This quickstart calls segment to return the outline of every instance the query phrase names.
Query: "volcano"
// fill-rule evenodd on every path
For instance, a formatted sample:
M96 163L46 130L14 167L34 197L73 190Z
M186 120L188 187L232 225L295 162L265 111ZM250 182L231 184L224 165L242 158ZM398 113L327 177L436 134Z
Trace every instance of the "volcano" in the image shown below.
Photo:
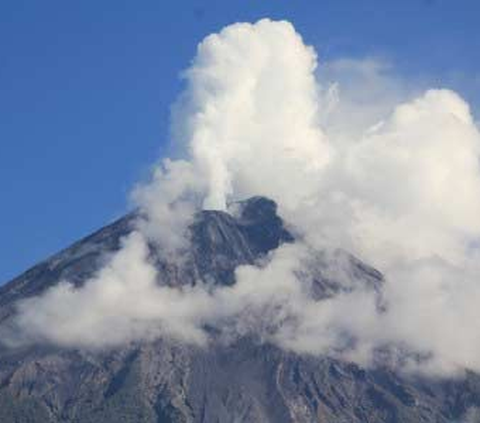
M212 332L210 345L201 347L184 343L166 336L142 342L132 342L120 347L97 350L60 346L41 341L13 346L0 345L0 422L75 422L230 423L236 422L263 423L269 422L380 423L457 422L472 415L471 410L480 405L480 376L474 373L453 379L437 379L401 373L385 364L370 368L325 356L314 356L287 351L251 334L236 338L230 342L216 341ZM176 289L201 283L213 286L231 286L235 284L235 269L242 265L257 266L281 245L294 242L295 236L278 215L276 204L265 197L255 197L234 205L235 213L209 210L198 212L189 228L189 242L181 262L173 261L153 244L149 246L150 257L158 272L158 284ZM79 288L102 267L106 256L120 250L122 239L135 229L138 212L133 212L76 243L32 268L0 288L0 325L8 326L15 317L19 301L39 295L66 279ZM343 250L336 253L365 288L377 293L381 307L382 274ZM345 288L341 281L333 280L322 273L325 258L320 253L311 286L311 294L318 302Z

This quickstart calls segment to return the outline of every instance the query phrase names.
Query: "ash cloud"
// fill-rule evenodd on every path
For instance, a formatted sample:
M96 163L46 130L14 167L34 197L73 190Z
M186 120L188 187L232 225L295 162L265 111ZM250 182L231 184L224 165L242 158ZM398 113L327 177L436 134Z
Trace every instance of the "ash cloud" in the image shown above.
M97 275L80 288L73 288L66 280L43 295L20 303L15 323L24 338L46 340L62 345L102 348L166 335L200 346L210 342L204 326L216 327L228 338L252 332L284 348L301 353L330 355L374 366L379 350L389 348L391 360L404 369L448 376L467 369L480 371L480 333L477 329L480 299L478 244L480 232L480 135L467 103L456 93L446 89L415 90L412 84L390 76L391 69L374 60L345 60L317 65L317 55L288 22L263 20L253 24L234 24L200 42L192 67L183 74L187 85L174 110L172 138L185 152L184 160L163 162L156 167L151 182L136 188L132 197L145 213L135 232L124 240L124 246ZM156 285L156 271L146 255L147 243L153 243L175 258L188 241L184 235L196 209L226 209L229 201L265 194L277 202L281 216L299 235L295 244L278 247L261 266L242 266L236 269L236 284L230 287L167 288ZM386 279L382 292L386 307L379 309L376 294L360 285L341 269L335 269L337 279L351 287L319 302L313 299L299 274L315 251L334 251L341 247L381 270Z

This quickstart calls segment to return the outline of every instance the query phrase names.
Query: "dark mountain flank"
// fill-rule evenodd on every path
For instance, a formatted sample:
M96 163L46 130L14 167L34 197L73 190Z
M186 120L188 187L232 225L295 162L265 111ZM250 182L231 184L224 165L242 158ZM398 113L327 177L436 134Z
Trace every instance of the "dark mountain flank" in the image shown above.
M457 422L473 407L480 406L480 378L475 374L467 374L465 378L453 380L435 380L398 374L385 366L374 369L362 369L357 365L328 358L295 354L265 343L253 336L247 336L228 344L218 342L202 348L165 338L99 352L62 348L51 345L34 345L12 348L0 347L0 422L12 423L29 422L53 423L76 422L107 423L132 422L171 423L176 422L231 423L235 422L262 423L304 422L347 423L363 422L376 423L438 423ZM149 250L159 272L158 283L173 286L201 283L234 285L234 270L238 265L256 263L281 244L293 241L293 237L276 213L276 203L261 197L256 197L240 204L234 215L218 211L203 211L197 214L190 230L190 245L181 264L170 261L152 245ZM120 248L121 238L133 231L136 214L132 213L91 235L31 269L0 288L0 321L6 325L15 313L15 305L18 301L41 293L65 279L79 286L102 267L106 257ZM378 291L383 283L382 274L344 252L339 252L360 282ZM323 256L318 254L318 269L311 293L320 301L342 287L341 283L323 276L321 271Z

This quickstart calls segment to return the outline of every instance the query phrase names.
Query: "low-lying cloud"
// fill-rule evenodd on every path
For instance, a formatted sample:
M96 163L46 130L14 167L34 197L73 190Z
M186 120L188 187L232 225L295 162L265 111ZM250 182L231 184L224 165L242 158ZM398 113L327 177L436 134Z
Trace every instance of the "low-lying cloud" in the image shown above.
M136 188L133 198L145 213L136 230L124 240L124 246L96 276L77 289L64 281L43 295L20 302L14 324L25 339L48 341L67 346L106 347L169 335L183 341L205 346L210 340L206 327L215 327L226 339L252 333L280 346L300 353L326 354L372 366L378 359L380 351L389 350L388 360L405 368L449 375L467 369L480 371L480 333L478 329L480 294L478 249L480 233L480 134L466 102L457 93L443 88L417 92L407 83L388 76L389 69L372 60L360 61L345 60L318 66L315 50L306 45L290 23L262 20L254 24L233 24L201 41L193 65L185 72L186 88L174 109L172 137L187 152L183 161L164 160L155 170L151 182ZM198 208L226 210L228 202L261 194L276 200L282 218L299 234L296 243L279 247L258 266L242 266L236 269L236 285L216 288L199 285L179 289L158 286L155 266L149 262L147 244L154 242L165 254L176 255L186 244L185 231ZM331 251L342 248L380 269L386 278L382 294L385 307L378 307L378 293L351 280L338 268L337 279L350 287L325 300L313 300L305 278L298 277L316 250Z

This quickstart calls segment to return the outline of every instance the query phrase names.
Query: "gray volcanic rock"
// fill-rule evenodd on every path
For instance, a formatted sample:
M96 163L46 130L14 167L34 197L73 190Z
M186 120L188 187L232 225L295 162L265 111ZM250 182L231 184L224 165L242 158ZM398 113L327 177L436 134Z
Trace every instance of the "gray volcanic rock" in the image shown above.
M5 285L0 286L0 322L7 316L11 314L11 305L19 300L40 294L50 287L55 285L62 280L67 280L79 286L99 269L104 262L107 254L116 251L120 248L120 239L132 231L136 214L130 214L105 227L93 234L77 242L68 248L35 266Z
M247 201L236 204L237 216L235 217L225 212L212 210L199 212L190 228L190 248L182 254L183 259L181 265L175 264L151 246L151 254L155 258L156 266L159 270L159 283L171 286L187 285L194 285L200 281L217 285L231 285L234 281L234 271L237 266L247 264L253 264L272 250L276 249L280 244L293 241L292 235L284 228L282 220L276 215L276 204L271 200L260 197L254 197Z
M461 380L436 380L408 377L397 374L387 367L365 370L356 365L324 357L302 356L262 342L253 336L247 336L227 345L220 343L201 348L166 339L130 345L112 350L96 352L61 348L51 345L34 345L16 348L0 348L0 422L79 422L148 422L155 423L180 422L211 423L256 422L397 423L439 423L456 422L472 407L480 406L480 377L469 373ZM238 265L255 263L283 243L294 240L277 215L275 202L257 196L238 205L235 216L217 211L204 211L198 214L190 230L191 246L181 264L171 262L152 245L151 254L160 272L158 283L173 286L203 282L228 285L234 283L234 270ZM121 238L134 229L136 216L133 212L42 263L0 288L0 319L8 321L18 300L41 293L66 278L80 286L101 267L109 253L119 249ZM327 270L330 260L340 260L354 279L379 293L383 280L380 273L345 252L339 251L332 255L318 254L305 273L312 281L312 293L319 301L342 289L350 289L348 283L330 278Z

